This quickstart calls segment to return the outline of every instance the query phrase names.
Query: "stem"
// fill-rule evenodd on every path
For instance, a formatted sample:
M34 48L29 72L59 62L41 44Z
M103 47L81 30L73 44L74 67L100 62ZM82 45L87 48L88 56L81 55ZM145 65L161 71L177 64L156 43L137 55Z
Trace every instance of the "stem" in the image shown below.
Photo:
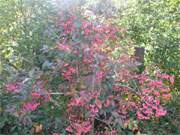
M48 94L52 95L64 95L64 93L54 92Z

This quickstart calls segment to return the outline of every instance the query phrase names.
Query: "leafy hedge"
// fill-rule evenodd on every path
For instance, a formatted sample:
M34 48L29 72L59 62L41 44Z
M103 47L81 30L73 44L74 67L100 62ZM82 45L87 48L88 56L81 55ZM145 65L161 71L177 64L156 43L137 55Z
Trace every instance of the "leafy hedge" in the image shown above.
M1 101L0 112L2 117L0 117L0 133L16 135L23 134L50 134L54 135L63 134L74 134L78 135L87 134L102 134L106 135L125 134L165 134L159 129L151 131L151 128L161 127L165 128L171 126L165 130L171 134L178 134L179 130L173 130L173 127L178 129L178 120L172 122L173 114L178 116L178 103L175 101L179 99L178 94L173 92L174 79L174 75L162 74L157 70L153 73L148 70L150 66L143 72L139 74L137 66L141 63L137 63L136 58L131 55L129 46L133 43L140 44L144 44L150 47L152 42L149 41L151 34L147 34L145 38L142 36L148 29L145 27L149 24L141 24L144 20L144 16L140 17L135 15L131 16L136 25L126 16L122 22L128 26L128 33L125 33L124 26L120 27L116 24L112 23L112 14L108 15L111 10L103 14L98 10L90 10L86 1L77 1L67 5L67 1L55 3L59 1L14 0L8 1L2 0L0 4L2 12L0 32L3 34L0 38L1 48L1 66L0 95ZM147 11L146 6L153 3L141 3L139 9ZM170 72L168 65L166 70L161 70L176 75L177 71ZM108 6L106 3L100 3L101 7ZM142 29L133 29L136 27L142 27ZM157 6L163 6L157 2ZM157 42L163 42L154 38ZM152 52L154 58L156 53ZM114 13L114 6L111 4ZM172 42L177 47L175 41ZM159 63L154 60L153 63ZM165 26L161 26L163 30ZM156 46L160 44L152 44ZM160 33L153 33L158 35ZM151 56L149 59L153 60ZM160 65L159 68L163 69ZM94 14L98 12L98 15ZM127 36L123 35L130 34Z

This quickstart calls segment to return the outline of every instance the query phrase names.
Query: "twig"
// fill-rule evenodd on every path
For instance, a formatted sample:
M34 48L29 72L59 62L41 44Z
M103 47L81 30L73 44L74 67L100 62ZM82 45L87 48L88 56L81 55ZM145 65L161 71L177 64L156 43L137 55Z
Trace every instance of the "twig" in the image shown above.
M63 93L55 92L51 92L53 93L50 93L50 95L66 95Z

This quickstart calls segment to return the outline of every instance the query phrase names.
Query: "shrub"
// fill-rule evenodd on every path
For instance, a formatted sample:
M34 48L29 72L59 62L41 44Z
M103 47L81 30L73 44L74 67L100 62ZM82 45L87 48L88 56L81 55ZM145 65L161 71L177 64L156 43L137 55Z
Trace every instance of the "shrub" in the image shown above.
M150 77L147 71L141 74L137 74L136 61L134 58L123 51L122 46L118 45L119 41L118 36L121 34L119 29L115 25L97 22L96 20L89 20L88 16L84 16L78 11L74 13L64 12L59 12L59 16L55 25L58 32L58 39L55 44L43 49L41 53L44 55L44 61L39 69L35 68L22 77L18 77L12 82L7 83L4 87L4 95L8 95L9 102L3 102L2 113L7 113L15 118L20 123L24 126L30 125L29 133L45 132L49 134L58 133L70 133L78 135L91 133L98 134L121 134L126 129L136 133L139 129L137 122L145 120L158 119L167 114L167 110L163 107L164 103L171 99L170 89L163 82L173 85L174 81L173 76L157 73ZM2 133L6 129L7 121L2 127ZM122 52L117 55L116 50ZM37 122L36 126L32 122Z

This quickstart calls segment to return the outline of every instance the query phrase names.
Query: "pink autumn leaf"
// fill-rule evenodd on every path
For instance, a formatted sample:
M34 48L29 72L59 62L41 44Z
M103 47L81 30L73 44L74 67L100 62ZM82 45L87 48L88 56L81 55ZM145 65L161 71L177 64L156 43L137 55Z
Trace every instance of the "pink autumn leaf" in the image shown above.
M170 89L168 88L164 88L160 90L162 93L166 93L170 92Z
M97 72L95 76L96 76L96 79L98 83L101 82L105 75L106 74L102 71L98 71L100 72Z
M156 81L151 81L149 84L150 87L159 87L163 86L163 82L160 80L154 80Z
M83 98L79 97L80 98L76 98L72 99L70 103L69 102L69 106L84 106L85 102L84 102Z
M155 96L160 97L160 92L159 91L155 91L153 92Z
M96 99L96 104L99 109L103 108L102 107L102 102L98 99Z
M99 111L96 105L91 105L89 106L90 110L90 113L92 117L95 117L96 115Z
M40 104L41 103L35 102L28 102L24 104L23 107L23 111L33 111L37 109Z
M90 122L84 122L80 124L77 124L79 123L74 124L74 128L75 128L77 133L75 134L78 135L82 135L84 133L85 134L89 132L91 130L92 126Z
M141 120L149 120L150 118L150 117L143 115L139 110L137 113L137 118Z
M167 112L166 110L161 107L157 109L156 112L155 116L158 117L165 116Z
M164 79L169 79L170 76L166 74L157 73L157 77Z
M70 46L59 43L58 42L57 48L61 51L70 52L71 51L71 47Z
M20 88L21 84L20 82L16 82L14 83L10 83L5 85L6 90L9 92L15 93L19 93L20 92Z
M65 79L66 79L70 81L71 79L72 81L72 77L75 72L76 74L76 69L70 66L66 66L64 70L63 68L62 75Z
M73 131L72 127L71 126L71 125L67 127L66 130L67 132L72 133Z
M58 133L53 133L53 135L61 135Z
M98 45L102 45L104 42L102 38L101 39L100 35L97 34L97 36L96 34L93 40L93 43Z
M41 97L40 93L36 92L32 92L31 95L32 97L36 98L40 98Z

